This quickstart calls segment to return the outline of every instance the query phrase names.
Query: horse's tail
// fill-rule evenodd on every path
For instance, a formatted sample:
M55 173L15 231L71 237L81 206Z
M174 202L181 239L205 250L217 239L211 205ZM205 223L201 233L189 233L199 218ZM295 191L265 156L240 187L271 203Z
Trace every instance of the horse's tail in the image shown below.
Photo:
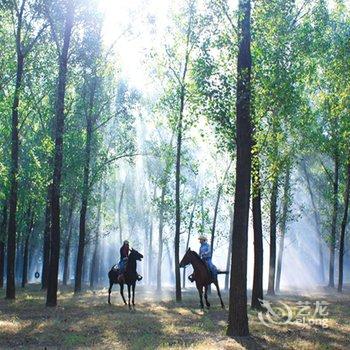
M229 271L218 271L217 274L229 274Z

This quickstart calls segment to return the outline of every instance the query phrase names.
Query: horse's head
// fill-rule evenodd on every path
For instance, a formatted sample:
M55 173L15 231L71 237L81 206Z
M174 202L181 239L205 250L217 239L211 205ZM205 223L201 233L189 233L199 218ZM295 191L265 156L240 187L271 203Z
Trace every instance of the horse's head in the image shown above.
M143 257L143 255L136 250L135 249L131 249L130 251L129 258L130 260L130 258L136 260L141 261Z
M190 264L191 262L191 252L192 252L190 248L188 248L188 250L186 252L179 265L180 267L184 267Z

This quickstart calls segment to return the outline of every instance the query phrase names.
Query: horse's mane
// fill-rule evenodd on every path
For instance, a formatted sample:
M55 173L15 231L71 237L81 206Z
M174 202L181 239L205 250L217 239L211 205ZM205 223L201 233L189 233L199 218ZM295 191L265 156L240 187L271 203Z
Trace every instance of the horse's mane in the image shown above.
M199 255L196 251L190 250L190 251L195 258L202 264L205 266L205 264L202 259L201 259Z

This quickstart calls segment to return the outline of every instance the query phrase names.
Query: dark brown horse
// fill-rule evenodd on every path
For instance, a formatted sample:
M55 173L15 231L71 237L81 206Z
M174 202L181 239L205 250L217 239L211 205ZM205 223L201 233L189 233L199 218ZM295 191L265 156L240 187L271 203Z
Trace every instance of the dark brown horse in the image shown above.
M216 286L217 292L220 299L221 304L222 308L225 308L221 295L218 283L217 276L213 277L206 264L195 251L193 251L189 248L180 263L180 267L184 267L190 264L193 266L194 271L191 280L195 281L197 289L199 293L200 300L200 304L202 309L204 308L203 301L203 287L204 289L204 296L207 308L211 307L210 306L207 295L209 285L212 283ZM228 272L226 272L222 271L218 274L224 274Z
M112 267L108 274L110 285L108 293L108 303L111 304L110 300L110 296L112 289L113 284L120 284L120 293L125 305L127 304L124 295L124 284L126 284L128 288L128 303L130 310L131 308L130 300L131 296L130 290L132 287L132 305L135 306L134 297L135 299L135 290L136 282L138 279L138 275L136 269L137 261L142 261L143 255L134 249L131 249L125 269L123 282L119 282L118 278L120 271L116 268L116 264Z

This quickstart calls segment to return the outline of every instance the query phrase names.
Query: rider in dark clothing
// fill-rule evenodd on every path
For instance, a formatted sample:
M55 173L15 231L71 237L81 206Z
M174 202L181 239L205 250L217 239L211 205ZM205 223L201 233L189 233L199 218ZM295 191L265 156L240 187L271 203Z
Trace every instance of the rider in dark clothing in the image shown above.
M118 267L120 271L120 274L118 278L121 281L123 281L124 277L124 273L126 268L127 260L128 262L128 257L130 252L129 243L127 240L125 240L122 247L120 249L120 260L118 264ZM137 279L140 280L142 279L142 276L138 275Z
M122 247L120 249L120 259L118 264L118 268L120 272L118 279L121 283L124 279L124 274L126 267L127 262L130 250L129 247L129 243L126 239L123 243Z
M124 258L128 258L130 250L129 247L129 243L128 241L124 241L123 245L120 249L120 260L123 260Z

